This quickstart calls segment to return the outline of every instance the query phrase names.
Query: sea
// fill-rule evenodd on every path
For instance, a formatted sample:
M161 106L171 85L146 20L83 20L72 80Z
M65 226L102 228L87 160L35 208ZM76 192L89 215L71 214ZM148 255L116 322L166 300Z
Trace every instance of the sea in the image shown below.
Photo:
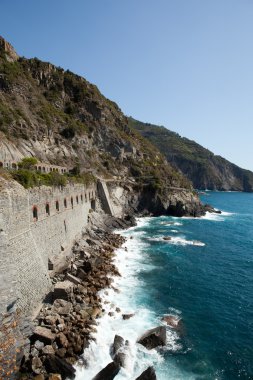
M201 197L203 202L210 204L223 212L219 214L207 214L202 218L150 217L138 219L137 226L118 232L126 237L127 241L116 253L115 262L122 276L114 278L114 289L103 290L101 294L105 311L104 315L98 322L92 343L84 353L83 360L86 365L77 366L76 380L90 380L111 361L110 352L115 333L129 341L126 351L126 368L122 368L114 380L135 379L149 366L154 366L158 380L214 380L253 379L253 194L236 192L215 192L207 191ZM161 325L167 325L167 343L165 347L149 350L136 342L146 330ZM133 317L127 320L121 319L123 314L133 313ZM169 316L171 322L169 326L161 320L165 316ZM107 312L114 313L110 317Z

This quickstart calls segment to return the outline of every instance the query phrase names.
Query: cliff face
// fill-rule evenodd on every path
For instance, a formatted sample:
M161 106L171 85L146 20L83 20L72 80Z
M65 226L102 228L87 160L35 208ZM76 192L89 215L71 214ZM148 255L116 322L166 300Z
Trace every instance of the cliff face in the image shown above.
M48 63L43 62L35 58L31 59L19 58L10 44L1 39L0 50L0 162L6 160L17 162L23 157L30 156L35 156L40 162L74 168L84 172L90 171L97 177L118 181L122 179L122 183L130 182L131 186L124 190L128 195L122 208L131 208L140 211L146 210L157 214L161 212L165 213L171 210L168 200L172 197L175 203L175 188L186 189L178 193L176 202L186 206L182 208L185 214L191 209L193 205L188 205L190 197L194 198L192 213L200 214L203 210L198 199L193 193L190 182L180 173L169 164L160 152L129 125L127 119L116 104L103 96L96 87L81 77Z
M194 188L199 189L204 189L228 191L244 191L253 192L253 172L242 169L223 158L214 154L197 143L186 138L183 138L176 133L168 130L166 128L142 122L129 118L129 125L134 128L157 147L165 156L170 164L182 172L193 184Z

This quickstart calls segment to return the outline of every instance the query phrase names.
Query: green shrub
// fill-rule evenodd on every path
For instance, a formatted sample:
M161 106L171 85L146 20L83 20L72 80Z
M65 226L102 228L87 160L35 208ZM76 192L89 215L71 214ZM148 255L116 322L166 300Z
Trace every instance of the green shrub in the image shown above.
M38 178L36 174L36 172L31 171L27 169L20 169L12 173L13 178L22 185L26 189L31 187L38 186L39 184Z
M57 172L45 173L37 172L32 170L26 169L20 169L12 172L12 177L24 187L27 188L25 189L43 185L50 186L65 186L67 183L67 177Z
M22 159L21 162L18 163L18 166L23 169L33 169L34 167L38 162L38 160L34 157L26 157Z

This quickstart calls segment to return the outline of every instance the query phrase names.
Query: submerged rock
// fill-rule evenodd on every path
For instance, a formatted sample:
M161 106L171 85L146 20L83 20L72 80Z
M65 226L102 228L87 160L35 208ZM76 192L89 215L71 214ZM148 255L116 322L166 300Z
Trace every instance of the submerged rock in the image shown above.
M131 318L136 314L132 313L130 314L122 314L122 316L123 320L127 320Z
M164 322L169 326L173 328L177 328L181 320L179 319L181 318L178 318L172 315L167 315L163 317L162 320Z
M164 236L163 239L164 240L168 241L172 240L172 237L168 236Z
M152 349L161 346L165 346L166 344L166 327L164 326L161 326L154 328L147 331L137 342L137 343L141 344L147 348L148 349Z

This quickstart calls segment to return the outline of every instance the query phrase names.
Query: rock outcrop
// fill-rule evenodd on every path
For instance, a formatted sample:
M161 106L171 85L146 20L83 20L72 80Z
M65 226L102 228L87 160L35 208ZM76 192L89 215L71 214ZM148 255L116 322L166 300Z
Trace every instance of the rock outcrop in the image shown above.
M152 349L161 346L165 346L166 344L166 327L164 326L161 326L154 328L147 331L145 333L143 336L141 336L137 343L138 343L144 346L148 349Z
M19 57L18 55L10 43L6 41L3 37L0 36L0 53L2 53L7 60L7 61L12 62L13 62L17 61Z

